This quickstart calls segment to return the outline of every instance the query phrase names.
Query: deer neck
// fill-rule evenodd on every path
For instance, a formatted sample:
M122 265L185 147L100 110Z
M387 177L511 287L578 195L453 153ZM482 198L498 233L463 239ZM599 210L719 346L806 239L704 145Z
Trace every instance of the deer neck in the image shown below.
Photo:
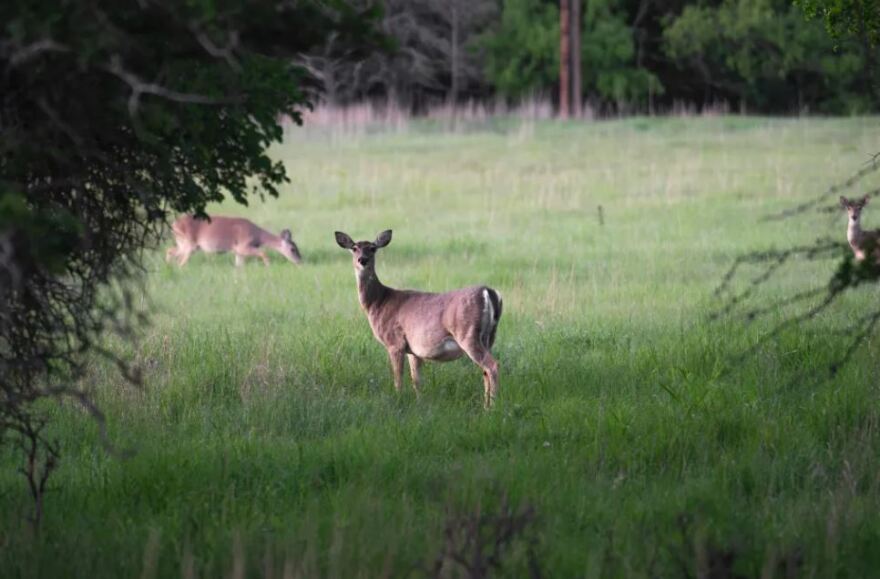
M847 239L851 247L855 247L859 245L861 241L863 236L863 232L860 226L860 220L854 220L850 219L849 222L847 232Z
M383 301L390 289L381 283L376 274L374 267L361 269L356 271L357 284L359 299L363 309L368 313Z
M261 244L272 249L276 251L281 252L282 240L280 236L275 235L264 231L260 233L260 240Z

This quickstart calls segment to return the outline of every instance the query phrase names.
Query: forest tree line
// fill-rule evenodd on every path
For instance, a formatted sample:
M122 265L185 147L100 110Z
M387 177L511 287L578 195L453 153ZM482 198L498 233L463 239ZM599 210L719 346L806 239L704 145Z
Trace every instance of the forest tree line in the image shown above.
M880 110L880 90L877 85L877 46L868 27L832 37L820 19L811 19L789 0L581 0L581 70L584 100L595 110L614 113L665 110L677 103L700 107L722 105L751 112L852 114ZM394 48L358 61L332 36L302 60L322 88L324 101L334 105L371 100L386 100L415 111L435 103L499 99L512 102L531 97L554 97L558 91L560 18L558 0L380 0L383 10L380 27L393 40Z

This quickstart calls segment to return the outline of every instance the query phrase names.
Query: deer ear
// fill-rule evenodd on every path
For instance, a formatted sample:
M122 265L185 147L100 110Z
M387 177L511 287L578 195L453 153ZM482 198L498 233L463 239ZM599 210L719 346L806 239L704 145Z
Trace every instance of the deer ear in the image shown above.
M345 249L352 249L355 245L351 237L346 234L342 232L336 231L335 234L336 241L339 246Z
M847 199L843 196L840 196L839 201L841 206L845 208L848 207L849 203Z
M280 237L284 240L288 241L292 241L292 235L290 230L289 229L285 229L280 233Z
M862 198L861 202L863 206L868 204L868 203L870 199L868 195L866 195Z
M378 248L384 247L388 245L391 241L392 237L392 230L386 230L379 234L374 243Z

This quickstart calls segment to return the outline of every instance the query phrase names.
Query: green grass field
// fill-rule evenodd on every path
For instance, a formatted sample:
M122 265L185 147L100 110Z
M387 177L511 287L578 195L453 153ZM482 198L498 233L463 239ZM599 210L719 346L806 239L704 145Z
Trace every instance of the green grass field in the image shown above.
M0 457L0 577L333 577L424 576L445 547L444 527L468 513L498 514L504 495L513 509L531 505L537 517L504 553L501 576L526 576L532 551L545 577L866 577L880 569L880 423L877 340L873 338L835 379L825 379L830 361L846 348L838 330L878 299L874 289L847 296L827 313L759 347L753 356L738 360L788 309L758 324L707 319L719 302L711 295L734 258L743 252L809 242L822 235L846 236L844 213L812 213L784 222L759 222L761 216L813 197L858 169L880 148L880 118L791 120L723 117L624 120L583 124L496 122L455 133L416 123L405 134L323 135L293 131L275 154L286 162L292 181L280 199L245 207L226 205L211 211L247 216L270 230L291 227L306 263L299 269L276 255L269 269L255 261L235 271L232 257L197 254L182 271L163 262L164 249L150 256L146 295L154 320L137 345L111 344L145 369L145 389L129 388L108 364L96 361L86 384L106 411L113 443L137 453L127 460L106 455L93 423L73 403L50 407L64 462L53 477L41 534L28 533L29 501L16 454L6 449ZM505 308L495 349L501 368L499 401L491 412L481 410L481 372L467 360L425 366L421 396L394 393L386 355L359 308L350 258L332 239L336 228L364 240L389 227L394 241L379 255L377 271L387 285L439 291L486 282L503 294ZM798 262L780 271L755 297L757 304L827 283L835 263ZM867 208L866 225L880 225L880 207ZM441 572L454 577L461 569L449 563Z

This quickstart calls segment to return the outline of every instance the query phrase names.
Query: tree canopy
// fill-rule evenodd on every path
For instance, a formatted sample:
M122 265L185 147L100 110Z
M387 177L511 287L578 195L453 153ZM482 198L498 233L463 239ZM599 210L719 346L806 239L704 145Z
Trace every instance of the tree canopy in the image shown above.
M267 155L268 145L281 139L280 115L297 120L310 99L304 84L305 72L292 61L333 35L349 55L382 41L372 31L378 13L370 7L357 10L344 0L298 1L270 0L171 0L46 2L39 0L13 0L0 4L0 208L0 437L15 431L35 438L41 425L33 413L34 403L47 395L81 395L74 385L83 352L96 345L94 339L109 327L124 331L136 321L127 291L107 292L112 281L133 276L138 271L140 250L157 240L169 214L184 212L203 213L206 204L229 196L244 204L250 196L275 195L287 178L284 166Z
M876 0L794 0L809 16L821 19L831 36L840 43L846 42L855 43L862 49L865 91L873 97L875 107L880 101L880 77L877 70L878 57L877 50L880 45L880 3Z
M880 110L880 94L876 88L878 9L875 0L801 0L810 14L824 15L828 28L788 0L593 0L583 3L581 53L584 98L602 111L661 110L680 103L697 106L727 104L734 108L766 113L817 111L825 113L857 113ZM382 28L396 43L399 50L373 55L364 63L341 62L335 37L308 59L334 105L378 97L417 110L433 102L499 97L513 101L531 95L550 95L557 90L559 65L559 0L378 0L383 8Z
M880 4L875 0L796 0L796 4L802 7L809 16L822 18L830 33L838 38L845 36L853 36L861 38L873 48L880 43Z

